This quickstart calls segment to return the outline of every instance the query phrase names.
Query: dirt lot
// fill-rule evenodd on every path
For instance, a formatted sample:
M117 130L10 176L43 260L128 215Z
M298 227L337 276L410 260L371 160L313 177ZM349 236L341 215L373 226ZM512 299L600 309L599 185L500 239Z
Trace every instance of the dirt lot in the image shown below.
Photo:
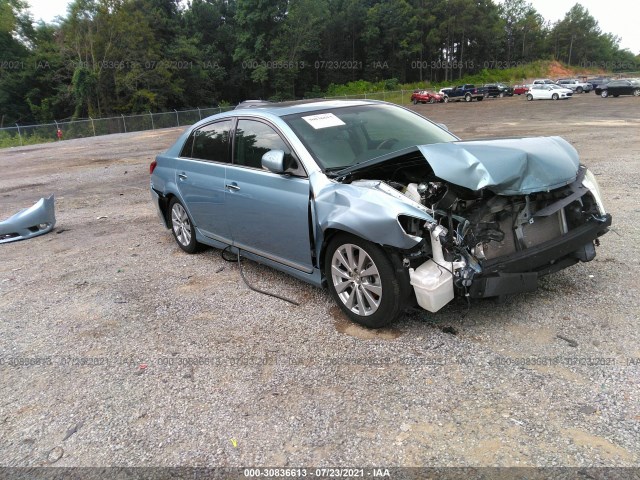
M251 283L298 300L298 307L249 291L239 277L238 267L221 259L219 251L211 249L192 257L181 252L157 218L148 194L148 165L156 153L171 145L181 130L175 129L77 140L0 151L0 219L54 192L59 223L50 235L0 246L0 461L1 466L452 466L640 466L640 335L639 331L640 235L640 103L637 98L604 99L584 93L569 101L526 102L522 97L414 107L463 138L510 136L561 135L573 144L598 177L615 229L604 237L595 260L543 279L537 292L515 296L501 304L482 300L467 312L464 303L453 303L437 314L415 313L385 331L367 331L344 320L327 293L252 262L243 262Z

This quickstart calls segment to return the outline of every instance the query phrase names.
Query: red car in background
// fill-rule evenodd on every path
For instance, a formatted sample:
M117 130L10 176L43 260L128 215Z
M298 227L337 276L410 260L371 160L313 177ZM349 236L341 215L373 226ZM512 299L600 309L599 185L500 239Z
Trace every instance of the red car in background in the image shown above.
M444 96L434 92L425 90L417 90L412 93L411 100L412 104L423 103L429 103L444 102Z
M528 86L526 85L514 85L513 90L513 94L515 95L519 95L526 94L529 90Z

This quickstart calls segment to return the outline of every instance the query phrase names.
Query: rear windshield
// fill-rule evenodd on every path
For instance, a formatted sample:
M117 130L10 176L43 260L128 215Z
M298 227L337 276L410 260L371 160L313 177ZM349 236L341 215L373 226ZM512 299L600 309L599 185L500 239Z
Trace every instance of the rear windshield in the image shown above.
M284 120L298 136L321 167L325 169L343 168L383 155L412 146L457 141L455 136L424 118L408 110L391 105L365 105L330 109L286 116Z

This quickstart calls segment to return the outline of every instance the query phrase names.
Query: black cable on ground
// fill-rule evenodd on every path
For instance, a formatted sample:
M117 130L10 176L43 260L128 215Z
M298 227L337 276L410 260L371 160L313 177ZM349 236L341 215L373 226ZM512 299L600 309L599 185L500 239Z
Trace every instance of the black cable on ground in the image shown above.
M225 257L225 253L231 246L227 246L221 253L223 260L230 262L237 262L240 272L241 277L248 288L255 292L270 296L285 301L297 306L301 305L296 301L287 298L274 293L265 291L250 285L245 276L242 267L241 260L240 249L238 249L237 254L237 259L230 259Z

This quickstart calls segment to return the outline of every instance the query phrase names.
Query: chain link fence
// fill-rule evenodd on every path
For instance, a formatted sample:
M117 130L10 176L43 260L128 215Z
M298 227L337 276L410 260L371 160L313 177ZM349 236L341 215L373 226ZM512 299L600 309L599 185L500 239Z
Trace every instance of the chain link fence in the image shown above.
M166 112L131 115L122 115L113 117L64 121L56 121L52 123L32 125L18 125L0 128L0 146L23 145L52 141L58 139L58 130L61 130L61 139L71 139L122 133L186 126L191 125L206 117L225 111L233 109L235 107L211 107L180 111L176 110Z
M158 113L150 113L131 115L125 115L103 118L94 118L64 121L56 121L52 123L32 125L17 125L0 128L0 147L18 146L58 140L58 130L61 130L61 139L73 139L113 134L169 128L191 125L208 116L235 108L231 107L219 107L199 108L188 110L176 110ZM409 101L412 91L406 90L399 90L330 97L325 98L330 99L373 99L402 104Z

